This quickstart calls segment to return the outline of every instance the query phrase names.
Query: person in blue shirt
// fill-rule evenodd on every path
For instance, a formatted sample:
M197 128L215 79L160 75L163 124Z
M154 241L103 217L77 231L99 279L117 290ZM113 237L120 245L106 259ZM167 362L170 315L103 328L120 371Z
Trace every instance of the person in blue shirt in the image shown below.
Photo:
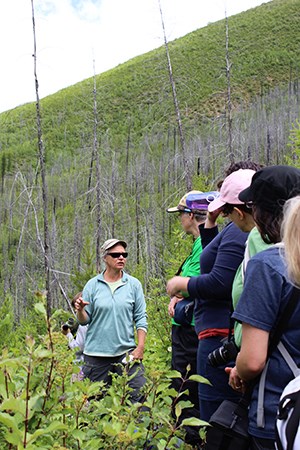
M127 244L124 240L108 239L101 247L105 267L104 271L88 281L83 290L82 296L75 301L75 308L77 312L77 318L80 324L88 326L84 348L84 358L83 375L93 381L103 381L107 384L111 382L110 373L122 373L122 364L128 365L129 385L132 389L131 398L133 402L139 401L141 397L140 389L145 384L144 369L142 362L147 330L147 322L146 305L141 284L137 279L127 274L124 270L128 254L126 250ZM135 340L135 328L137 336L137 344ZM136 375L130 380L132 374Z
M171 385L176 391L181 393L180 400L189 400L193 406L189 408L184 408L179 418L179 422L187 418L199 416L198 383L189 379L193 375L197 373L197 358L198 340L194 326L194 315L192 315L190 323L177 323L174 315L181 301L186 298L193 305L192 300L184 293L171 297L168 309L169 314L172 318L172 357L171 366L173 370L177 370L181 374L182 378L177 378L173 378ZM185 194L180 200L177 206L171 207L167 209L167 213L178 214L182 229L188 234L194 236L193 245L190 253L177 272L179 276L196 276L200 274L200 256L202 249L201 241L199 233L199 226L204 224L206 219L208 203L216 198L217 192L209 192L203 193L202 191L192 190ZM198 427L185 427L186 433L185 442L191 445L195 445L201 442ZM181 382L183 377L186 383ZM195 307L191 306L192 312ZM181 392L186 391L186 395Z
M252 207L254 219L264 241L274 245L254 256L249 260L245 274L244 288L235 310L233 317L242 323L242 337L241 348L236 360L236 367L226 369L231 387L238 392L245 391L254 380L260 380L262 373L265 378L264 395L262 405L259 393L259 382L255 382L252 393L249 412L249 433L251 437L250 450L258 450L275 449L275 419L281 393L284 387L294 376L277 347L266 361L270 334L274 331L281 315L291 295L293 287L288 275L280 233L283 216L283 208L286 201L291 198L300 194L300 170L296 168L287 166L270 166L262 169L254 175L250 186L239 194L240 200ZM286 326L281 338L283 344L298 367L300 363L300 329L299 325L300 307L300 301Z
M233 281L237 270L244 257L245 244L249 233L243 231L231 221L219 233L216 221L219 215L223 216L223 209L230 193L230 202L242 203L237 199L238 191L232 192L232 185L225 182L229 175L241 169L254 171L260 169L260 165L251 161L240 161L230 165L225 173L226 179L219 183L220 189L220 195L216 202L223 198L223 202L220 207L211 211L209 205L205 225L199 228L203 251L200 258L201 275L190 277L173 277L167 284L167 291L169 295L175 295L179 290L187 291L191 297L196 299L195 308L195 328L198 338L197 372L210 381L211 385L200 383L198 387L201 419L207 421L225 399L236 401L240 394L231 392L224 369L226 364L221 364L217 367L211 366L207 356L223 346L223 340L228 337L231 326L232 299L231 294ZM250 184L250 178L241 179L241 184L243 188ZM234 194L234 201L231 195Z
M213 368L208 361L208 355L222 345L222 340L228 336L230 324L231 308L231 294L232 284L236 271L243 259L245 244L248 234L243 232L232 222L227 224L219 234L214 222L223 209L221 208L208 216L205 227L199 229L203 248L200 259L201 275L194 277L174 277L167 283L167 291L170 296L182 291L187 291L191 297L196 299L194 312L195 316L195 328L198 338L197 373L208 379L212 385L200 383L198 388L199 392L200 416L202 420L208 421L212 415L225 398L235 400L238 396L230 390L224 369L225 365ZM222 187L220 194L222 196Z

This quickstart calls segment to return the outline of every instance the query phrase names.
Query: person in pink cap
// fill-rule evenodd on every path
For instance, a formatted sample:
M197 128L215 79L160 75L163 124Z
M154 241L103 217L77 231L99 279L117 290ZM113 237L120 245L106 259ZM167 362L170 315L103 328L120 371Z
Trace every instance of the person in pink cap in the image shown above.
M235 400L240 396L236 393L232 394L225 371L228 361L218 359L217 364L208 358L223 347L223 340L227 338L232 327L231 320L232 306L231 295L232 285L236 272L244 257L245 243L249 234L235 224L239 219L239 210L246 210L246 205L238 199L238 194L250 184L255 171L248 169L241 169L234 172L224 179L222 184L219 197L209 204L208 209L212 218L216 218L221 214L229 217L230 221L219 233L216 226L209 228L200 228L200 232L203 249L200 259L201 275L194 277L174 277L167 283L167 292L171 295L181 291L187 291L191 297L196 299L195 304L195 330L198 336L197 373L209 380L211 385L199 383L200 418L208 421L224 399Z

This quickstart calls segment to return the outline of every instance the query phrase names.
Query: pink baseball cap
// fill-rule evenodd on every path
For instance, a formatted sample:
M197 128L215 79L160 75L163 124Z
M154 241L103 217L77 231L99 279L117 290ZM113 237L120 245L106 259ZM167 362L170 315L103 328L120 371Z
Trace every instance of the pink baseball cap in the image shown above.
M220 208L226 204L230 204L235 205L244 204L238 197L241 191L245 189L250 186L253 175L256 173L254 170L246 169L239 169L226 177L222 184L219 197L212 202L208 205L208 211L212 212Z

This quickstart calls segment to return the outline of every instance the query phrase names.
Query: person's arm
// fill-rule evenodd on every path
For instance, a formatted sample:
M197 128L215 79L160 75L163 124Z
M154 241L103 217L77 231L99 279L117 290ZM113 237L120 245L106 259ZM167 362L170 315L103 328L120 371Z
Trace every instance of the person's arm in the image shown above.
M146 304L144 295L141 283L136 279L135 278L133 282L134 298L134 303L133 320L135 324L136 330L143 329L146 333L148 326L147 319Z
M87 330L86 326L83 326L79 325L76 335L75 339L70 332L73 339L69 340L69 348L73 349L78 348L82 351L83 351L85 342L86 330Z
M224 294L228 297L227 293L231 292L232 283L237 269L243 258L244 252L244 245L248 234L242 232L233 224L229 224L211 243L202 253L201 258L201 270L204 257L213 258L213 264L209 273L204 273L197 277L193 277L188 281L187 290L192 298L198 298L200 295L202 298L211 299L209 298L224 300ZM203 253L213 251L215 254Z
M170 297L172 297L181 292L181 291L188 292L187 285L188 287L188 281L191 279L188 277L175 276L167 282L167 292Z
M200 225L199 229L201 242L202 244L202 249L204 249L218 234L219 233L218 228L217 226L207 228L203 225Z
M256 378L263 370L266 364L269 339L269 332L254 327L248 324L244 323L242 325L242 346L236 360L236 365L233 369L229 367L225 369L229 376L229 384L234 390L241 391L245 391L248 382Z
M134 359L138 359L142 360L143 359L145 343L146 339L146 331L143 329L138 329L137 332L137 336L138 344L136 348L131 353L134 358Z
M175 296L171 297L168 307L168 312L171 317L174 317L175 312L175 308L176 304L182 300L183 300L184 297L179 294L177 295L173 295Z
M137 332L137 346L131 353L134 359L143 359L144 349L147 331L148 326L147 319L146 304L143 291L142 286L139 280L135 279L134 278L133 283L135 295L135 300L134 307L133 318Z
M284 277L269 263L270 259L274 262L274 249L263 251L252 257L249 261L245 275L245 282L243 290L232 317L242 323L242 336L241 349L236 361L236 367L233 369L227 368L225 372L230 373L230 378L229 383L233 388L237 388L240 384L240 380L246 383L255 378L263 371L266 363L270 331L272 330L277 322L280 312L280 307L285 284Z
M79 297L79 298L75 300L75 309L77 314L77 318L80 324L84 324L83 325L89 322L89 317L87 313L84 308L85 308L86 305L89 305L89 302L84 301L82 297Z
M241 349L237 357L236 364L237 371L241 379L245 381L250 381L259 375L263 370L265 366L267 357L269 337L269 332L254 327L248 324L244 323L242 325L242 342Z

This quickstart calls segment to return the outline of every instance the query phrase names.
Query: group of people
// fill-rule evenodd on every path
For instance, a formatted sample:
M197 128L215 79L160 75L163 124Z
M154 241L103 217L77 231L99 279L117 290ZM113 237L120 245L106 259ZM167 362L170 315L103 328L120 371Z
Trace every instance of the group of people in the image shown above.
M208 421L224 399L237 401L246 390L252 388L249 415L249 432L251 439L250 450L275 449L275 421L280 396L285 386L294 376L277 347L269 353L269 341L291 295L294 283L299 283L300 273L299 237L297 231L296 213L299 206L300 184L300 169L288 166L261 167L243 163L242 168L235 164L232 172L226 176L220 188L219 196L208 205L208 214L204 225L199 227L203 250L200 256L200 275L188 277L176 276L167 282L167 291L170 297L185 292L195 300L195 333L199 339L197 355L197 373L207 378L212 385L199 383L199 400L200 418ZM300 301L284 329L281 339L297 366L300 362L300 329L298 320L300 309ZM219 214L229 218L229 223L218 233L215 222ZM259 397L259 380L262 373L265 378L263 406ZM284 241L289 242L285 249L281 238L283 232ZM285 207L291 204L285 215Z
M184 260L176 275L168 281L166 289L170 299L168 310L172 320L172 368L178 371L186 381L184 389L188 388L187 398L193 406L184 410L181 420L192 415L207 421L225 399L237 401L251 384L252 388L249 417L250 450L275 449L275 418L281 392L293 375L279 351L275 349L269 355L268 344L293 290L293 284L300 284L300 235L298 229L300 213L300 170L289 166L275 166L265 167L247 161L230 165L217 192L189 191L176 206L168 209L168 213L178 213L183 231L193 236L194 240L190 255ZM81 326L87 326L83 354L83 376L93 381L111 382L111 373L121 373L124 366L128 371L132 402L141 401L141 389L145 382L143 356L147 330L146 306L141 283L124 271L127 255L127 244L124 240L108 239L101 248L105 269L89 281L74 302L77 318ZM282 340L296 364L300 364L300 327L297 319L300 312L300 302L282 334ZM176 322L176 308L188 300L193 306L193 313L187 323ZM192 427L186 427L186 442L200 448L201 442L198 430ZM264 370L265 381L263 415L258 407L258 380ZM188 377L196 373L205 377L211 384L196 383ZM227 221L219 232L217 222L220 216ZM175 379L172 386L178 390L182 389L182 382Z

